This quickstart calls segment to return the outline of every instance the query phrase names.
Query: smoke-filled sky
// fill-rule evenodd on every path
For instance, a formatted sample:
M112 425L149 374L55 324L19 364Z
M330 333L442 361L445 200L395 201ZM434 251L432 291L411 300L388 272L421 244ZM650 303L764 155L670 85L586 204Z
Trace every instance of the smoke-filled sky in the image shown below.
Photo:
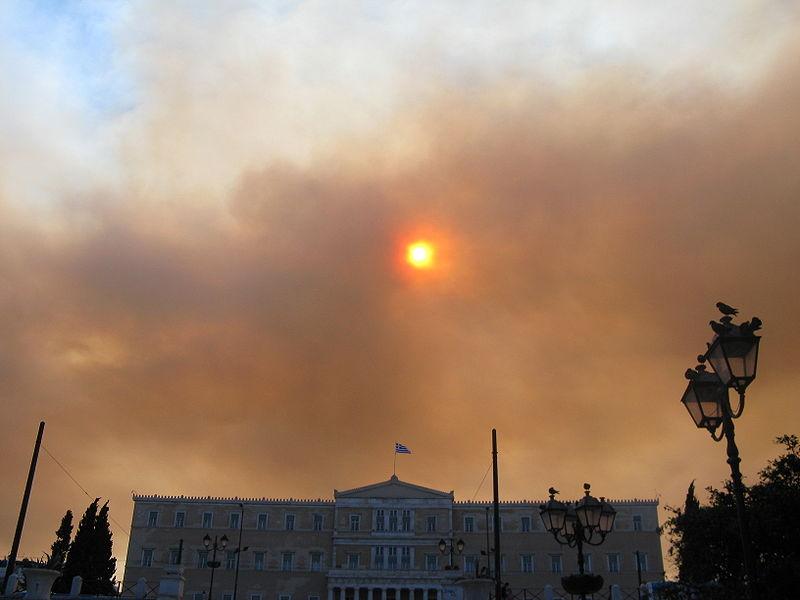
M598 496L659 498L663 504L680 504L690 481L717 486L728 474L724 447L694 427L680 402L685 372L705 346L719 299L765 320L759 375L736 431L748 480L776 453L775 435L800 432L798 320L800 237L800 6L792 1L453 2L2 2L0 9L0 396L3 410L0 555L9 549L37 424L46 419L45 446L91 494L110 498L111 514L124 528L130 522L131 492L330 498L333 491L385 479L391 474L393 442L402 441L415 453L398 459L399 477L472 499L490 461L490 428L498 428L502 497L541 499L551 484L572 498L588 480ZM47 454L41 455L21 554L41 555L66 508L80 513L90 501ZM414 272L402 260L407 242L429 239L437 250L435 269ZM116 554L122 559L128 538L115 527Z

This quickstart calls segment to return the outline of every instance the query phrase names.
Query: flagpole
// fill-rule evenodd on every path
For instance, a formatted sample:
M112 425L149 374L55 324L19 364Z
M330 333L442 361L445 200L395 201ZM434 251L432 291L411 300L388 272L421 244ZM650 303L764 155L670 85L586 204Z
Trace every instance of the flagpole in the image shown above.
M397 448L395 445L395 449L393 455L394 455L393 462L393 476L396 476L396 462L397 452Z

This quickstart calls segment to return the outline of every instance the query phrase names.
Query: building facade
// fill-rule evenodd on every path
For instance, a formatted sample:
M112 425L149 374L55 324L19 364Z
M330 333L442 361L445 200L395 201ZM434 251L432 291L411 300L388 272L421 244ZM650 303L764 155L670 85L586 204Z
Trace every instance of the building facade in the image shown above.
M394 476L386 481L346 491L335 491L333 500L208 498L136 495L123 587L130 590L141 577L154 587L167 566L181 564L186 578L185 597L189 600L234 600L234 586L237 600L442 600L442 587L456 576L473 576L489 566L486 553L493 543L491 503L456 501L453 494L404 482ZM559 588L561 575L577 572L576 550L559 545L544 528L538 512L542 501L513 501L500 504L502 580L514 590L538 590L549 584ZM661 580L663 573L656 500L610 500L618 512L615 527L601 546L585 546L586 570L603 575L606 584L634 589L641 571L642 581ZM206 533L212 538L228 537L227 547L216 554L221 566L215 570L213 589L209 598L211 554L202 543ZM463 552L439 551L440 539L450 546L463 539ZM237 548L241 546L237 582L236 577Z

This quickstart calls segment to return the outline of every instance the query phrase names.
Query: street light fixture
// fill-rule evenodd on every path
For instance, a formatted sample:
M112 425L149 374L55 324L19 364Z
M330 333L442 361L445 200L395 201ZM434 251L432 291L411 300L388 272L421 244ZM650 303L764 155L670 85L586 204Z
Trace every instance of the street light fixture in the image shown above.
M585 496L574 505L556 500L554 496L560 492L551 487L549 491L550 499L540 507L540 513L546 529L551 533L559 544L577 548L579 574L562 578L562 584L567 592L578 595L584 600L586 594L593 594L603 587L603 578L598 575L586 575L584 568L583 544L596 546L602 544L613 527L616 515L616 510L602 496L599 500L590 495L590 484L584 483Z
M439 551L443 554L447 554L449 551L449 565L445 567L445 570L457 570L459 567L455 565L453 560L454 554L462 555L465 544L462 538L455 542L450 538L449 543L444 539L440 539L438 546Z
M211 569L211 574L208 597L208 600L213 600L212 592L213 594L214 573L216 569L221 565L220 561L216 560L216 555L218 550L224 550L227 546L229 540L225 534L219 539L215 535L212 542L211 538L207 533L202 540L206 550L213 549L212 559L206 563Z
M715 441L726 439L727 461L730 466L732 486L740 532L748 597L752 600L756 599L755 563L753 559L748 522L745 514L744 493L738 448L735 442L735 429L733 421L743 414L745 403L745 390L756 377L760 336L754 335L763 325L758 316L740 324L732 324L732 316L737 314L738 310L719 302L717 306L724 315L719 322L711 321L710 325L715 335L708 345L707 353L698 356L699 364L693 369L689 369L684 373L689 382L681 400L686 407L696 426L707 429ZM738 407L733 411L729 397L730 388L739 394ZM706 372L706 361L712 368L714 373Z

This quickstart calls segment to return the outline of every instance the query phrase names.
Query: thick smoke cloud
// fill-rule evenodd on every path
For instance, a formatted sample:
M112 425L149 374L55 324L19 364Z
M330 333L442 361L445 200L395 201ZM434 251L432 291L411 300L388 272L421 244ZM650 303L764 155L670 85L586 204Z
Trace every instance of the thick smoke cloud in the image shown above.
M781 46L758 53L723 83L691 62L650 64L648 50L571 70L556 84L547 59L489 70L477 54L454 54L430 41L413 48L420 67L403 54L368 56L376 35L359 20L352 37L330 50L337 57L364 58L365 71L382 75L376 92L340 65L329 82L321 49L280 56L255 26L282 40L323 23L325 16L303 7L279 27L277 17L253 23L247 10L191 16L175 7L126 15L118 31L122 63L137 76L135 105L97 126L92 137L52 118L52 130L28 145L5 139L0 150L26 170L0 169L0 392L6 416L0 543L9 544L36 422L47 419L46 445L91 492L110 498L118 522L129 522L129 492L314 497L388 477L395 439L410 445L416 454L398 460L400 477L471 498L489 462L489 429L497 426L501 443L502 493L509 498L541 498L550 484L575 494L585 479L604 495L651 497L678 504L690 480L717 485L726 474L724 450L693 429L679 401L684 372L704 346L715 301L725 300L765 320L762 362L746 417L736 424L748 477L773 454L772 437L798 430L796 317L800 164L800 83L795 70L800 48L786 32L796 31L796 15L784 25ZM79 511L89 500L43 455L22 550L29 555L42 552L66 507ZM403 243L424 234L440 243L440 268L431 274L410 273L401 262ZM730 30L763 31L738 14ZM75 146L98 162L65 160ZM756 23L772 24L774 5L766 4ZM4 121L32 119L21 104ZM115 533L118 557L127 539Z

